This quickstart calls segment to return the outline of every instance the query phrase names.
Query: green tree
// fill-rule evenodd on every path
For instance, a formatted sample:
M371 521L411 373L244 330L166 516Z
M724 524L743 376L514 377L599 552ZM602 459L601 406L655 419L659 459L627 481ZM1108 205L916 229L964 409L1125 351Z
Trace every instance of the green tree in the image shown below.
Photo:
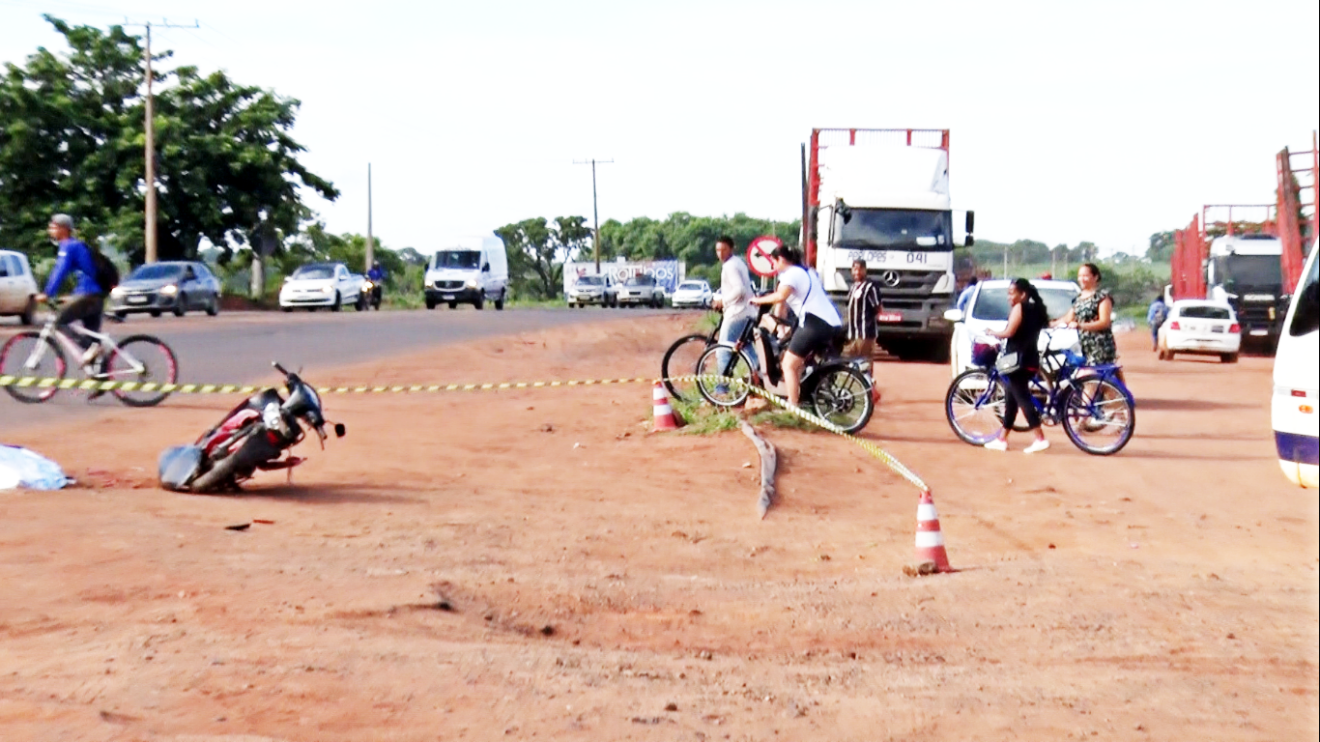
M46 16L70 47L63 56L41 47L23 66L7 64L0 88L0 239L33 253L45 244L44 227L52 211L67 211L78 219L84 238L102 237L136 263L143 259L144 165L144 103L140 92L144 71L140 41L117 25L106 32L90 26L74 26ZM204 239L227 254L233 245L249 244L261 249L279 249L279 233L292 234L311 213L302 200L303 188L332 200L339 195L330 182L308 171L296 158L304 149L289 136L300 102L257 87L238 85L221 72L203 75L195 67L161 68L152 70L160 91L155 101L158 189L158 241L160 258L195 257ZM153 56L162 62L171 56L169 51Z

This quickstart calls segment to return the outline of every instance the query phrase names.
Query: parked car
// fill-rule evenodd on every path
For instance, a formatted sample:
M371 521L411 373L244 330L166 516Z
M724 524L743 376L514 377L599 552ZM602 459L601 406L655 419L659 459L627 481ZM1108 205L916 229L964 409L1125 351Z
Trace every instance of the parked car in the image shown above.
M18 316L23 325L33 324L36 308L36 297L40 292L33 276L26 255L17 251L0 250L0 316Z
M672 297L672 307L677 308L705 308L710 306L713 299L713 292L708 282L703 280L688 280L679 284Z
M290 276L286 277L279 296L280 308L287 313L302 306L313 311L322 307L329 307L333 311L338 311L346 304L354 306L359 312L367 307L367 298L364 292L365 280L362 275L353 273L341 262L311 264L300 267Z
M627 279L619 289L618 294L618 305L623 306L644 306L659 307L663 306L663 292L658 286L653 276L642 274L638 274Z
M1237 363L1241 346L1241 328L1234 310L1229 303L1205 300L1180 300L1174 302L1163 325L1159 329L1157 337L1158 356L1161 361L1172 361L1176 353L1219 356L1224 363Z
M955 324L951 348L951 372L954 377L973 366L972 349L977 338L986 335L988 331L1002 331L1006 328L1010 308L1007 292L1010 281L1003 279L978 282L965 313L956 309L948 310L944 317ZM1036 287L1045 303L1051 321L1067 314L1080 290L1074 282L1038 279L1030 282ZM1041 335L1040 346L1042 351L1081 350L1077 330L1057 329Z
M602 276L598 275L592 275L580 276L567 292L567 303L570 308L594 304L598 304L604 307L616 306L618 287L611 276L607 274Z
M171 311L177 316L183 316L190 310L202 310L212 317L218 314L221 294L221 283L203 263L195 261L163 261L139 266L121 280L119 285L109 293L109 311L120 319L131 313L147 313L157 318L165 311Z

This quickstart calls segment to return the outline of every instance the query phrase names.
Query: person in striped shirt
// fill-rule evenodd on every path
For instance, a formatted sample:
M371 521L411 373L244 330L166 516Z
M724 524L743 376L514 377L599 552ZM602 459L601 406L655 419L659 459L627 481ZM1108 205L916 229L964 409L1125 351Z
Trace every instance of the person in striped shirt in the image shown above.
M851 274L854 281L849 293L847 325L849 343L845 348L845 355L872 359L871 374L873 381L877 378L874 360L877 332L877 316L882 310L882 296L877 286L867 278L867 266L864 260L857 259L852 263ZM880 398L879 387L875 384L873 394L877 403Z

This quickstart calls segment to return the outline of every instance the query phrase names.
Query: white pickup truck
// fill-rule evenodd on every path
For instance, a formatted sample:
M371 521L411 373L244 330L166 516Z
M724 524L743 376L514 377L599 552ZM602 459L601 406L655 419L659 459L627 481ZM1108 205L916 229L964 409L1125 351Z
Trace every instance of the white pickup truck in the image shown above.
M318 263L301 266L290 276L286 278L280 292L279 300L282 311L290 312L295 308L304 307L314 311L321 307L328 307L333 311L339 311L343 305L351 305L360 312L367 307L367 298L363 290L365 281L362 275L352 273L344 263L329 263Z

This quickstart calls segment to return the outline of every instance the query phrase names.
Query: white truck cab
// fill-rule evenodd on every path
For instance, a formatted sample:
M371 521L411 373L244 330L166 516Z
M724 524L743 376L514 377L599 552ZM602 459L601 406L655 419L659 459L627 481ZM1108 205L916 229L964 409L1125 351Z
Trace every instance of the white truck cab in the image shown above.
M507 256L503 241L497 237L465 237L448 241L434 251L429 260L424 280L425 303L428 309L434 309L438 304L445 303L452 309L460 303L470 303L478 310L483 309L486 301L493 301L497 310L503 310L507 298L509 277Z
M1229 304L1236 312L1244 337L1273 343L1279 335L1282 317L1287 310L1283 294L1282 265L1283 242L1277 237L1263 234L1217 236L1211 242L1205 268L1207 300Z

